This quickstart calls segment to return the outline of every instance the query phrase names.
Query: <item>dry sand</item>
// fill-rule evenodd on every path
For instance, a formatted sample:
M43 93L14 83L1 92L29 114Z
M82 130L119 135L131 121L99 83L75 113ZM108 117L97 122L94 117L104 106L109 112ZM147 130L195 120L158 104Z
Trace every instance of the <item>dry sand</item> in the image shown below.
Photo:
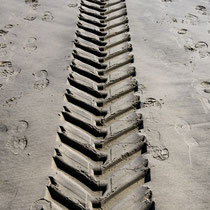
M170 1L152 0L128 0L127 4L129 23L138 82L139 81L142 109L138 110L144 115L144 133L147 137L148 151L145 155L149 160L151 171L151 181L147 184L151 187L157 210L173 210L188 209L192 210L205 209L210 209L210 103L210 52L209 48L210 40L210 2L206 0L174 0ZM35 201L43 197L48 179L55 142L57 129L59 124L59 114L64 103L64 94L67 84L68 66L71 56L78 12L79 1L73 0L53 0L49 1L43 0L32 3L27 3L23 0L0 0L0 12L1 16L0 25L0 133L0 209L29 209Z

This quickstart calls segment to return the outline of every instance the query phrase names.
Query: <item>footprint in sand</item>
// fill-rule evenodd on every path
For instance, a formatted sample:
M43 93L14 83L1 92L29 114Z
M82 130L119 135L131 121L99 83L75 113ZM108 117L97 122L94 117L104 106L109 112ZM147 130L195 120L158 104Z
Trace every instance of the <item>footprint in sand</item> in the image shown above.
M8 32L8 31L1 29L0 32L0 36L5 36Z
M25 3L29 5L31 8L32 6L32 9L36 10L36 9L39 5L38 0L25 0Z
M24 19L28 21L34 21L37 17L34 15L29 15L24 18Z
M184 22L188 24L194 25L198 25L200 22L199 18L195 15L189 13L186 15L185 16Z
M206 7L201 5L197 5L195 8L195 10L199 12L199 13L203 15L207 15L207 11Z
M4 26L4 28L9 29L13 28L15 26L12 24L8 24Z
M169 150L166 148L161 140L161 136L159 131L147 129L143 133L145 134L146 138L146 142L148 150L148 151L152 156L154 158L160 161L163 161L168 159L169 157Z
M47 79L48 73L46 70L43 70L39 71L35 73L33 73L33 75L35 78L34 88L40 90L45 89L49 84L49 80Z
M14 75L16 75L20 73L21 71L21 69L13 66L11 62L12 61L0 61L0 78L5 79L7 79Z
M37 40L37 38L33 37L29 37L26 41L23 47L24 49L30 53L31 53L37 49L37 44L36 46Z
M27 147L28 141L26 136L25 135L25 131L27 130L28 126L29 125L27 121L23 120L20 120L16 126L10 130L9 129L8 133L10 137L8 141L7 140L6 148L10 150L12 153L16 155L21 153Z
M200 58L204 58L209 57L210 53L210 52L206 51L207 47L208 49L208 44L207 43L203 41L200 41L195 44L195 48L199 50L198 53L200 57Z
M157 100L154 98L147 98L143 103L142 101L141 106L142 108L151 107L157 107L161 108L161 103Z
M44 21L50 22L51 21L55 18L54 17L50 11L45 11L43 16L42 19Z
M203 81L202 83L201 81L201 85L204 89L203 90L203 92L209 94L210 92L210 81Z
M73 8L78 6L78 4L76 3L71 3L67 5L69 6L67 7Z

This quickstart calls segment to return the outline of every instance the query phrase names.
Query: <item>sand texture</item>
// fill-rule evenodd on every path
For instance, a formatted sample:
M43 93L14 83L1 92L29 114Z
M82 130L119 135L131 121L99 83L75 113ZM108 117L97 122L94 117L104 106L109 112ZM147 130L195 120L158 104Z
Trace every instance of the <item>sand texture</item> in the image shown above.
M147 146L147 150L142 156L147 159L150 170L150 181L143 185L150 188L152 192L152 199L155 203L155 210L205 210L210 209L210 71L210 2L206 0L126 0L129 31L131 37L132 51L138 84L138 91L134 94L140 97L141 103L137 113L142 114L143 124L139 133L147 138L142 139ZM49 183L49 176L54 175L52 156L55 155L57 132L63 118L61 112L66 102L65 93L69 86L68 76L74 47L73 43L77 29L80 0L9 0L0 0L0 131L0 210L15 210L42 209L53 209L47 200L40 200L46 197L46 188ZM142 189L134 192L130 197L143 193ZM136 112L133 112L129 123L135 118L137 123ZM121 209L124 201L112 208ZM123 123L116 126L116 133L118 128L126 125ZM126 82L122 89L131 84ZM129 174L125 174L126 180L130 178ZM139 207L134 205L133 210ZM147 165L141 160L143 165ZM73 105L70 109L74 109Z

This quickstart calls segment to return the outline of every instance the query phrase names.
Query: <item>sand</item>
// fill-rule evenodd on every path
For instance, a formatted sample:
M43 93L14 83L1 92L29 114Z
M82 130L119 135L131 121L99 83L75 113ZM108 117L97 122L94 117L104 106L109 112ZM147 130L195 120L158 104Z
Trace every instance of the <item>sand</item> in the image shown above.
M202 209L210 209L209 193L210 189L210 145L209 141L210 131L210 74L209 67L210 52L209 48L210 40L210 3L206 0L167 1L155 0L156 1L146 0L139 1L131 0L126 2L127 6L132 45L140 91L142 107L139 111L144 116L144 128L142 132L147 138L148 150L144 157L149 158L149 165L151 169L151 181L146 184L151 187L157 210ZM1 0L0 41L0 143L0 209L29 209L36 201L44 196L46 187L51 170L51 162L56 139L56 134L60 121L60 114L64 101L64 93L67 86L68 66L71 60L71 56L78 12L79 1L73 0L48 1L42 0L33 3L15 0Z

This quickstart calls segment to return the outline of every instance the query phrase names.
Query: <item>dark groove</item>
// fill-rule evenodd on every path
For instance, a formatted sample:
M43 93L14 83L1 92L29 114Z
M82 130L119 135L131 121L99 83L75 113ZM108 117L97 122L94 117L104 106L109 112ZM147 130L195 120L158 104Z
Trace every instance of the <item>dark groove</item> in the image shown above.
M73 210L85 210L85 208L81 208L68 198L63 195L56 187L57 186L49 185L51 186L47 186L49 192L52 198L53 199L67 208ZM51 176L50 178L52 178Z
M88 15L92 17L97 18L101 20L107 19L106 18L106 17L92 12L86 11L84 8L80 7L80 9L79 9L81 13Z
M118 32L111 33L107 35L104 36L104 40L108 39L121 34L129 31L129 28L127 24L126 27L124 29L120 30L116 31Z
M85 1L81 1L81 6L83 6L90 9L94 10L101 13L106 12L106 9L91 5L89 5L85 3L83 2Z
M109 14L120 10L126 8L126 7L125 3L124 5L114 9L108 10L107 11L102 14L104 15L108 15Z
M77 31L76 34L76 36L82 38L82 39L90 42L99 46L104 46L108 43L100 41L92 37L88 37L88 36L82 34L81 32Z
M104 57L108 54L107 53L103 53L98 50L95 49L88 46L83 45L78 42L78 40L75 40L74 42L75 46L83 50L99 57Z
M93 0L86 0L86 1L97 4L97 5L104 6L106 5L106 3L101 1Z
M96 137L101 137L105 138L107 134L108 133L102 130L100 130L96 127L94 127L94 126L84 122L82 120L78 119L77 118L72 116L71 114L66 112L62 112L63 116L66 121L75 125L79 127L89 133Z
M65 172L78 180L82 183L84 184L93 191L101 191L105 192L106 190L106 186L100 186L100 183L90 178L81 172L77 169L76 169L65 162L60 158L57 156L53 157L53 158L57 167Z
M81 144L77 141L76 141L65 134L63 133L58 132L58 136L60 137L61 142L71 147L72 148L73 148L85 155L94 161L100 162L101 160L103 163L107 160L107 156L96 152L96 151L91 150L87 147Z
M73 79L72 78L68 78L68 80L70 84L71 85L76 88L81 90L97 98L103 99L107 97L107 94L105 93L101 93L95 90L80 83L79 83Z
M72 71L76 72L81 75L86 77L98 83L104 83L108 80L106 78L100 77L89 72L80 68L79 69L76 65L72 65L72 63L70 66L72 70Z
M115 19L119 18L123 16L126 16L127 15L127 11L126 10L121 14L115 15L105 19L104 22L108 22Z
M78 28L80 28L86 31L94 34L98 36L106 36L107 33L96 30L83 25L79 22L77 24Z
M88 58L84 57L80 55L78 55L77 51L74 50L72 54L75 59L79 59L78 60L91 66L98 69L104 69L108 66L107 65L103 64L101 64Z
M108 25L106 24L100 23L96 21L89 19L88 19L84 17L80 14L79 16L79 20L80 20L93 25L99 27L105 27Z
M85 102L78 99L77 99L70 94L65 94L66 97L69 102L84 109L88 111L96 116L105 116L107 113L107 111L101 110L86 103Z

